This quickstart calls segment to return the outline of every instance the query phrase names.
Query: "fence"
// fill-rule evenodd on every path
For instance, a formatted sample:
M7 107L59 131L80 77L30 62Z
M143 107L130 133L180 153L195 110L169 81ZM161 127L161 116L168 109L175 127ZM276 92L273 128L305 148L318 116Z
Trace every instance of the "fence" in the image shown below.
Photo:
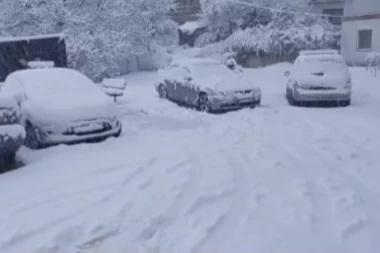
M372 53L367 54L366 59L366 70L376 77L378 73L379 71L380 73L380 53L374 52L370 52Z
M263 67L274 64L284 62L290 62L290 63L294 62L294 61L298 55L297 53L291 54L280 54L260 53L253 53L246 55L242 56L238 56L237 59L238 63L247 68L252 68Z

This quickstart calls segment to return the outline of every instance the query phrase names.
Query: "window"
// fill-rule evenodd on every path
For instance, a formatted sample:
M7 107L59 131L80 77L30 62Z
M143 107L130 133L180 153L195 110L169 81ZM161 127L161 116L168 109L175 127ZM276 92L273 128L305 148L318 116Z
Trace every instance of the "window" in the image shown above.
M360 50L370 50L372 47L372 30L370 29L363 29L358 31L357 45L357 49Z
M344 13L344 11L341 7L340 9L324 9L322 12L323 15L326 15L330 23L334 25L341 25L342 23L342 17Z

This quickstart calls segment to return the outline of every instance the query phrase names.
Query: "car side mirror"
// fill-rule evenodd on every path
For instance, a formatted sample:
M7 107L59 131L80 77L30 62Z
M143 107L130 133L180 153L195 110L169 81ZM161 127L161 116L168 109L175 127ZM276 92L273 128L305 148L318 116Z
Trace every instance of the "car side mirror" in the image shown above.
M290 71L287 71L283 74L287 77L290 76Z
M192 77L190 76L186 76L185 75L184 80L188 81L188 82L192 80Z

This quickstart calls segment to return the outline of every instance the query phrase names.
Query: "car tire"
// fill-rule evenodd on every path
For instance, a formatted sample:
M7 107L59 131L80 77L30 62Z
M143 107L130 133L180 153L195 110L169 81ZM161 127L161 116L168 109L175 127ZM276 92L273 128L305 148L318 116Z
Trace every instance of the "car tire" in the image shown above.
M25 146L31 149L39 149L41 148L41 144L39 140L38 136L35 129L32 124L28 123L25 129L26 131L26 137L24 142Z
M116 133L112 136L116 138L120 137L122 131L122 127L121 123L119 123L120 125L120 130Z
M293 106L297 105L296 101L294 99L293 93L291 89L287 89L286 94L287 102L288 100L289 105Z
M198 111L209 113L212 112L212 105L209 99L207 94L202 92L203 93L200 93L198 97L197 108Z
M161 84L158 87L158 91L159 97L163 99L167 99L168 95L167 94L167 87L166 89L165 85Z
M261 103L261 99L257 101L249 107L251 108L252 109L253 109L260 105Z
M14 153L10 153L12 154L7 154L1 157L0 158L0 174L8 172L14 169L15 168L16 158L16 154Z
M345 107L352 105L351 104L351 100L350 99L348 100L342 101L338 101L338 106Z

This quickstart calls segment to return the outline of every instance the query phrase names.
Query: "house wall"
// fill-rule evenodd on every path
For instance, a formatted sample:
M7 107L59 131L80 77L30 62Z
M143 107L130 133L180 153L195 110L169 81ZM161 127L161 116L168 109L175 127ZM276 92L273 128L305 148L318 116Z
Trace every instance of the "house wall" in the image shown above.
M341 52L344 57L349 65L365 65L365 61L366 55L370 52L380 52L380 16L378 19L366 20L348 21L344 21L342 27ZM372 29L372 50L358 50L358 31L361 29L366 29L368 28Z
M379 13L380 11L380 1L378 0L346 0L345 3L345 15L349 16L366 14L373 13Z
M353 65L366 65L365 58L369 52L380 52L380 0L346 0L345 5L345 17L343 18L341 46L341 51L348 64ZM362 29L368 29L372 29L372 48L369 50L358 50L358 31Z

